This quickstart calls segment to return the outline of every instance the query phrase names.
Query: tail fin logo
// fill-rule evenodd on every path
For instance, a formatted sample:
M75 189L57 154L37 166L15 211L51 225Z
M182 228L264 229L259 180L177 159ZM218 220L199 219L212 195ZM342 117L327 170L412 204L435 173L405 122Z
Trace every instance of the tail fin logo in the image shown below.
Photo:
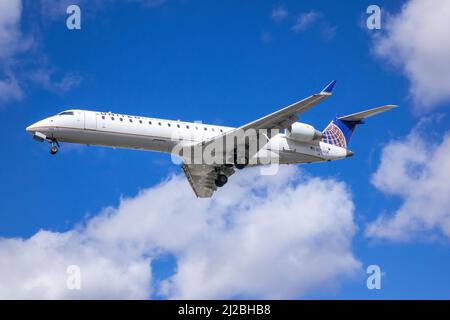
M325 129L323 132L323 137L322 135L321 141L322 141L329 144L338 146L343 148L347 148L346 138L345 137L341 129L332 121Z

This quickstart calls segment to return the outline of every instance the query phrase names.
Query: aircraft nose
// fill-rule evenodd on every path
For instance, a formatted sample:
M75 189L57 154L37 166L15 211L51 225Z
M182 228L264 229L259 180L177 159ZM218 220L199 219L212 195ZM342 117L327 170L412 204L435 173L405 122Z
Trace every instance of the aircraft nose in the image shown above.
M38 130L41 132L45 131L45 129L49 124L48 118L47 118L34 123L27 127L26 126L26 131L30 133L34 133L38 131Z
M35 124L33 124L31 125L27 127L26 126L26 131L32 133L36 131L36 127Z
M354 152L350 150L346 150L346 156L349 157L353 156L354 154Z

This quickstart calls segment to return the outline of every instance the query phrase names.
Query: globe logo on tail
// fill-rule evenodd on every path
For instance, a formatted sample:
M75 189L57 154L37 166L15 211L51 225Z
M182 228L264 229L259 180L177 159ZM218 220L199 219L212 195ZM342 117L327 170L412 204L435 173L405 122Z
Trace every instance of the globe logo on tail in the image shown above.
M338 146L343 148L347 148L346 140L344 135L341 129L336 125L332 122L331 122L323 132L323 136L321 140L326 143Z

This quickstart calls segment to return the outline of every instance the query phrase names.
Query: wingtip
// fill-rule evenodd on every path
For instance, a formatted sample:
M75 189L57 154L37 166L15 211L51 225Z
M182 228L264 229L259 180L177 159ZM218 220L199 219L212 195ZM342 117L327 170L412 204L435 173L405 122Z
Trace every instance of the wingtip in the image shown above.
M397 105L386 105L380 108L384 108L386 111L398 108L400 107Z
M322 91L322 93L324 93L331 94L335 86L336 82L336 80L334 80L328 84Z

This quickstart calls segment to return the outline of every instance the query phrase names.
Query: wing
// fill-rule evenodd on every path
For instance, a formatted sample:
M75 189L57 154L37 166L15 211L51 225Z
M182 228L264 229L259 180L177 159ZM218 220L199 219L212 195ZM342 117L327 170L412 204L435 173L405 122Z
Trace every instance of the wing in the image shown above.
M332 95L332 91L337 81L334 80L329 84L320 92L288 106L282 109L235 129L229 131L223 134L201 142L199 143L204 147L216 142L219 147L222 141L228 137L232 137L236 135L237 132L245 132L250 129L282 129L287 128L298 120L298 115L302 114L330 96ZM223 150L224 154L230 153L230 150ZM249 154L249 160L253 155L255 154ZM256 148L254 148L253 153L257 152ZM258 145L262 147L263 143ZM266 139L271 137L265 136ZM217 148L218 151L221 148Z
M197 164L183 164L182 167L184 173L189 182L189 183L197 197L202 198L210 198L217 189L215 182L218 175L219 171L229 177L235 172L233 168L221 166L217 166Z
M277 128L282 129L287 128L295 122L298 121L298 115L299 115L307 111L319 103L327 98L332 95L332 91L335 85L336 81L334 79L330 84L325 87L319 94L315 94L300 101L294 103L284 108L259 119L244 125L236 130L259 129L268 129Z

